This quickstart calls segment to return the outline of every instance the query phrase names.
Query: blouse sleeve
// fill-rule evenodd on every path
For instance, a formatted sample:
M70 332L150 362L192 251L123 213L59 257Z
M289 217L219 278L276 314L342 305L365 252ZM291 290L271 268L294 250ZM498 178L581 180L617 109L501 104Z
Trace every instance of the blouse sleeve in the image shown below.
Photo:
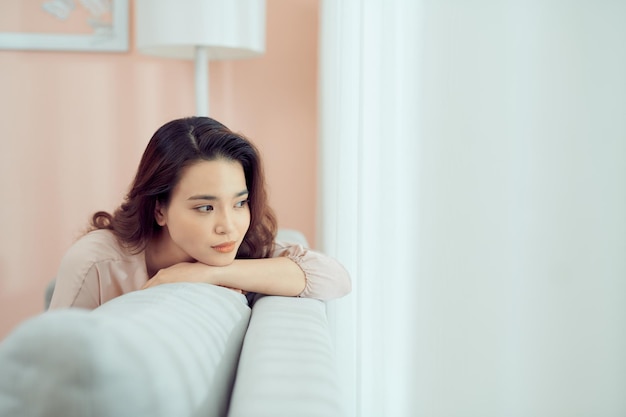
M93 246L83 238L72 245L62 258L56 278L55 286L50 305L50 309L54 309L70 307L78 307L82 308L93 309L100 305L100 293L99 276L96 259L94 255Z
M304 290L299 295L299 297L327 300L341 297L347 295L351 290L351 279L347 271L338 261L331 257L296 244L287 244L280 242L275 243L274 257L285 256L295 262L304 272L306 281Z

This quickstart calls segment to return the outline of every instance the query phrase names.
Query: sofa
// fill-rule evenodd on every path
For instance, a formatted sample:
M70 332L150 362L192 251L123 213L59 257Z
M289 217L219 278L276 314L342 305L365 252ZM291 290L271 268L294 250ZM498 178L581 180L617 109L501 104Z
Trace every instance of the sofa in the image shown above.
M149 417L222 416L238 417L271 416L342 416L341 388L338 384L335 359L327 321L325 303L320 300L273 296L256 296L250 303L245 296L225 288L201 283L178 283L162 285L118 297L91 311L77 308L47 311L22 323L0 343L0 417L107 417Z

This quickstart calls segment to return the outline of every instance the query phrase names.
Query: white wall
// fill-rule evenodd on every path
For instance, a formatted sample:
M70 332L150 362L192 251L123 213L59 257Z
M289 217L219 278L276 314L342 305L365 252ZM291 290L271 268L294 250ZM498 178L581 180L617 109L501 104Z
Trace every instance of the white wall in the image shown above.
M347 51L355 47L358 65L327 45L322 52L322 130L326 164L336 162L337 190L324 194L323 209L344 212L330 222L322 217L322 242L349 265L356 281L354 295L333 305L337 344L346 382L354 385L348 397L358 405L346 405L353 415L498 416L626 416L626 171L626 1L478 1L426 0L419 2L346 2L342 11L325 4L322 29L327 35L342 25L343 36L336 40ZM397 70L379 61L380 73L371 78L375 54L403 65L418 63L416 72L404 74L407 88L398 87ZM389 133L403 130L393 124L372 134L368 120L374 115L405 126L418 151L409 153L405 139ZM381 199L378 220L341 198L351 187L361 191L353 201L370 203ZM400 175L384 176L404 165L413 179L411 188L390 196ZM411 241L410 266L382 246ZM415 27L402 38L403 11L411 14ZM356 152L330 145L351 135ZM400 12L371 19L372 8L395 8ZM364 184L360 173L379 172L379 182ZM407 211L403 204L414 204L414 219L401 228ZM400 148L408 150L389 162L386 149ZM377 138L380 159L367 159ZM370 92L383 86L383 98ZM380 256L369 250L378 241ZM334 95L343 99L327 108ZM403 46L388 43L395 36ZM351 67L350 76L337 69ZM407 250L397 250L398 256L407 257ZM400 112L414 117L393 118ZM373 342L373 333L386 342ZM352 88L350 77L361 81Z

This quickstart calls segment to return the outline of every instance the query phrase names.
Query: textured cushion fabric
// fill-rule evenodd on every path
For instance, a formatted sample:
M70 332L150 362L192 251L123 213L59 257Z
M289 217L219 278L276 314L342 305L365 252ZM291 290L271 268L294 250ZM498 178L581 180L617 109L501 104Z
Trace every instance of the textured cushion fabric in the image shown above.
M341 405L341 391L338 383L335 360L326 317L325 304L321 301L313 299L266 296L258 299L255 303L241 354L228 417L314 417L330 417L343 415Z
M250 315L244 296L227 289L206 284L179 283L163 285L123 295L92 311L72 309L50 311L23 323L0 344L0 416L92 417L225 416L227 411L238 360Z

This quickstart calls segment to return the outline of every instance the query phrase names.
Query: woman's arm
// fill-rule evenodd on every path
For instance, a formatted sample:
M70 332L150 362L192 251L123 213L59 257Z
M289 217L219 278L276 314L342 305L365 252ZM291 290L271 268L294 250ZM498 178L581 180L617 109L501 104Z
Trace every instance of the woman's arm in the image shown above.
M294 262L288 258L284 257L276 258L254 259L236 259L230 266L219 268L215 271L219 285L232 288L238 288L244 291L264 294L268 295L297 296L301 294L305 287L306 282L305 275L301 268Z
M72 307L76 307L88 309L94 309L100 305L100 296L99 279L97 269L95 265L91 265L87 272L83 273L81 268L71 268L75 265L68 265L69 262L65 262L61 266L59 273L55 281L54 289L50 304L49 309L55 309Z
M100 283L100 278L97 266L100 260L108 258L109 254L101 247L105 246L94 243L97 237L90 234L84 236L72 245L63 256L55 280L54 289L50 304L49 309L76 307L91 309L97 308L101 304Z
M318 252L312 251L299 245L287 245L277 244L273 258L255 259L237 259L228 266L216 267L198 263L182 263L160 270L143 288L170 282L202 282L269 295L298 296L310 298L327 299L337 298L349 293L351 289L351 281L348 273L336 260Z
M180 263L161 270L144 285L143 289L157 285L176 282L202 282L245 291L271 295L298 296L305 287L305 275L296 263L285 257L278 258L250 259L236 259L230 265L217 267L199 263Z

